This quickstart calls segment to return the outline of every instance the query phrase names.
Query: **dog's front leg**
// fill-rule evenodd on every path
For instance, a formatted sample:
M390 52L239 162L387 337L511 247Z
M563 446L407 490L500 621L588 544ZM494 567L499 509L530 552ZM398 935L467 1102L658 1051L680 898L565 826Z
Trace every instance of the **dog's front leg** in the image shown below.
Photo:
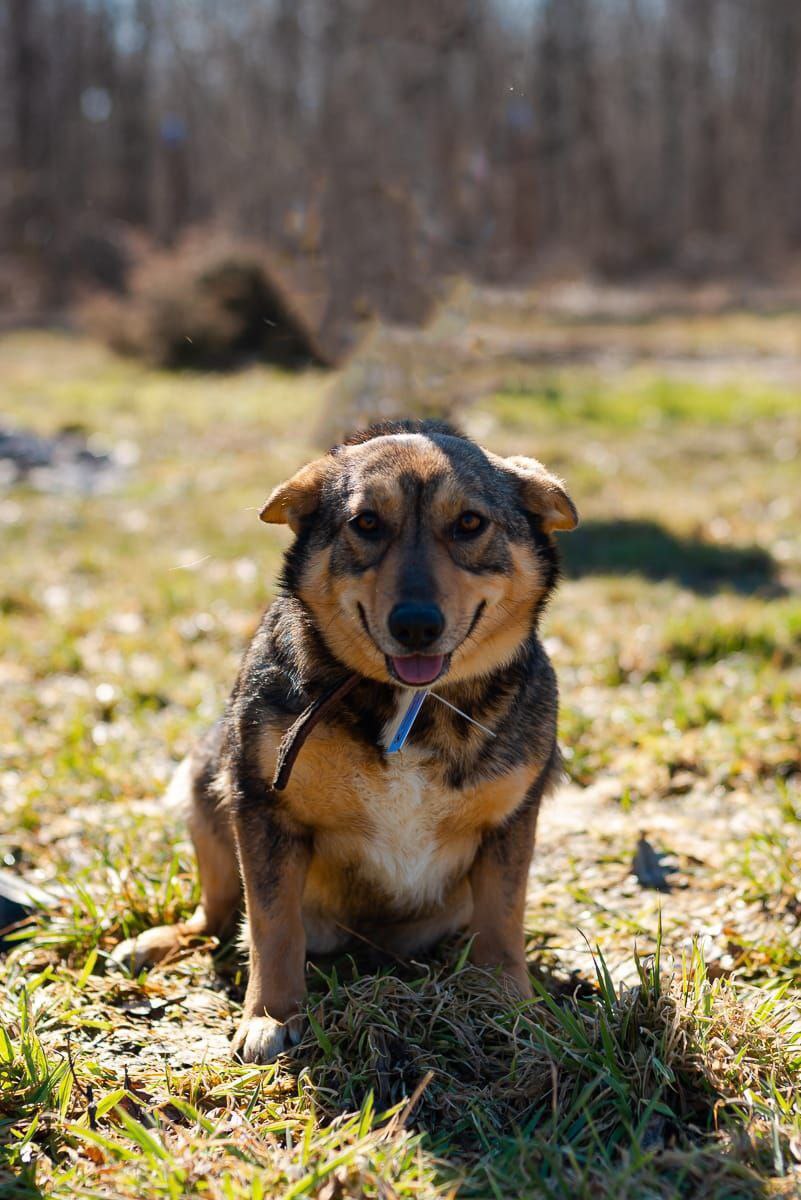
M524 916L528 872L534 845L539 797L535 801L527 800L506 825L488 835L480 847L470 873L470 881L473 894L473 910L469 931L473 938L471 958L478 965L489 968L500 968L502 974L523 998L531 998L532 990L525 957Z
M235 830L244 888L250 940L249 975L242 1019L233 1041L233 1052L246 1062L268 1063L299 1040L303 1026L299 1013L305 998L305 934L302 916L302 898L310 856L310 842L287 828L274 808L272 799L263 786L239 793L235 811Z

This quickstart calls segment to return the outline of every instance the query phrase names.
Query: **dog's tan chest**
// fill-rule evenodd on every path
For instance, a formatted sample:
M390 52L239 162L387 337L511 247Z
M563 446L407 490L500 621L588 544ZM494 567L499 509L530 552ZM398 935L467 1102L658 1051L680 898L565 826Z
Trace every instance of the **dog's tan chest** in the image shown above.
M408 749L392 759L382 774L379 787L375 778L359 781L364 787L357 800L363 816L355 831L346 829L318 831L315 841L316 851L322 859L352 872L401 914L426 911L440 903L448 886L468 869L478 844L478 831L464 828L451 836L444 835L458 797L436 786L424 754L414 749Z
M312 734L298 759L285 798L292 817L314 832L314 859L309 879L311 898L318 907L368 911L373 899L401 916L428 911L440 904L448 888L469 869L483 833L499 823L520 804L538 769L532 765L461 790L447 787L433 752L410 744L401 753L383 757L344 736L341 731L323 725ZM265 768L270 749L265 745Z

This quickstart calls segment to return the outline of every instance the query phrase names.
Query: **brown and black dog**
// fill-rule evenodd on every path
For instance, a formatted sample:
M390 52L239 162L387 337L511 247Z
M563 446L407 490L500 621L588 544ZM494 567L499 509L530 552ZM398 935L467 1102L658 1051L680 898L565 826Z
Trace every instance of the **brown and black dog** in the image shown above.
M574 529L577 513L560 481L533 458L498 458L445 424L409 421L370 428L307 466L272 492L260 515L265 522L289 524L296 537L286 555L280 594L267 611L247 652L225 714L178 771L172 790L186 790L200 874L202 902L188 923L152 930L119 947L116 957L138 967L168 956L194 934L224 935L235 927L244 894L250 957L249 984L234 1050L246 1061L268 1062L299 1037L306 954L342 948L354 933L401 955L420 950L457 929L470 932L474 962L500 970L523 997L531 994L524 953L523 908L540 798L559 776L556 680L538 635L539 618L559 573L553 531ZM351 676L352 686L313 728L282 791L273 786L280 742L304 709ZM495 737L429 696L401 753L386 754L386 738L414 689L429 688L495 733Z

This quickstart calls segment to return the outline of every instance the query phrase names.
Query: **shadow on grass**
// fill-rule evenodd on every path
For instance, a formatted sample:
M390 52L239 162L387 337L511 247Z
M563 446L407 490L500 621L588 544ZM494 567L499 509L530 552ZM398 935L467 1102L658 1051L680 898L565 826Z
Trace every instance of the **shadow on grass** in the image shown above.
M708 594L727 588L744 594L761 593L772 596L783 594L785 590L779 582L776 563L768 552L757 546L728 546L709 543L697 538L677 536L656 522L648 520L590 521L584 523L561 542L566 572L572 578L605 574L635 574L654 581L672 580L701 594Z
M461 962L454 970L452 953L426 963L381 965L380 961L342 959L319 965L311 975L310 1028L287 1065L313 1088L316 1110L329 1121L360 1108L371 1093L378 1113L400 1104L402 1126L422 1136L424 1150L436 1159L443 1187L458 1186L459 1197L575 1195L620 1200L702 1197L712 1200L770 1195L762 1175L771 1175L770 1150L736 1112L724 1113L725 1103L704 1071L704 1046L683 1005L664 991L654 970L643 970L641 987L617 994L601 967L598 977L556 974L540 963L530 963L536 994L532 1004L504 998L496 979ZM414 1108L402 1107L414 1096Z

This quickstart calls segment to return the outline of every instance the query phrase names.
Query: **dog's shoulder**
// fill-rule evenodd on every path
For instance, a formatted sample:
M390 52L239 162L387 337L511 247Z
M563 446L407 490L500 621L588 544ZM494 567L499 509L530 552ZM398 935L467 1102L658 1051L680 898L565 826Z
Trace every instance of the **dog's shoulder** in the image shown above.
M265 611L245 652L229 699L227 720L251 725L274 714L278 717L299 714L310 700L307 688L309 672L304 670L301 648L308 639L307 623L300 605L291 597L280 594ZM320 662L318 674L325 674L325 664Z

